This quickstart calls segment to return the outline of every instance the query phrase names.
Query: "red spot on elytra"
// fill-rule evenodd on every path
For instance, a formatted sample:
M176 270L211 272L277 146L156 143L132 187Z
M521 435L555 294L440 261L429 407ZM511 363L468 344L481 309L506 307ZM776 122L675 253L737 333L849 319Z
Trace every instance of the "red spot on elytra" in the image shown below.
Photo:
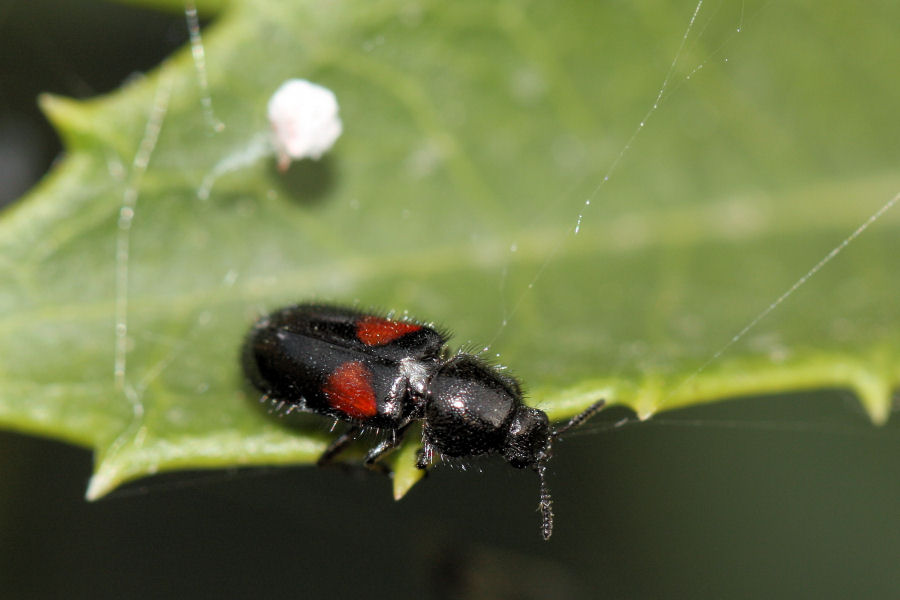
M369 346L378 346L387 344L409 333L421 330L423 326L412 323L391 320L373 316L366 316L359 319L356 324L357 337L360 341Z
M352 418L362 419L375 416L377 412L376 400L371 381L371 373L361 361L351 361L343 364L334 371L328 378L323 387L323 391L331 407L344 413Z

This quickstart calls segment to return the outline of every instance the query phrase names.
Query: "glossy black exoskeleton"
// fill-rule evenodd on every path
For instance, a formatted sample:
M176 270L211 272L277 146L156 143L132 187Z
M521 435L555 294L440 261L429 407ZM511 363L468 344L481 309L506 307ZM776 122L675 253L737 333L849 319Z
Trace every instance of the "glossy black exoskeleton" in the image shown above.
M284 408L320 414L351 423L348 429L328 446L319 459L319 464L330 462L353 441L362 427L389 429L390 435L369 451L364 462L369 467L397 446L411 423L423 422L423 446L416 465L424 470L436 456L461 457L499 453L514 467L535 469L541 481L540 505L543 537L548 540L552 532L553 516L550 496L546 483L546 465L551 455L551 443L567 430L584 422L602 407L603 400L596 403L558 429L552 429L544 411L523 404L521 388L515 379L471 354L447 352L448 335L418 322L391 319L331 305L305 304L284 308L260 319L249 332L243 350L242 361L246 375L267 401Z

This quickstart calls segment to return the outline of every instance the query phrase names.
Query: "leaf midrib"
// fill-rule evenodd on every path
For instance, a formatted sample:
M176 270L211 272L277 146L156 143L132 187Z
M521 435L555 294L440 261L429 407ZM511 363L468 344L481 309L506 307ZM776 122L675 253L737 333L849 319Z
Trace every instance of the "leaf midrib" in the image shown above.
M465 240L411 256L404 251L391 254L373 254L340 258L322 266L294 270L279 277L274 285L268 277L239 279L240 283L230 287L208 286L173 296L141 295L128 297L130 314L151 315L161 312L178 315L192 314L201 308L244 301L251 304L276 295L285 296L302 287L303 282L323 280L324 276L342 272L345 279L357 281L388 276L391 272L408 274L418 272L424 275L459 270L462 265L475 265L474 269L482 270L517 264L542 264L563 245L575 243L573 249L567 249L565 258L596 255L600 252L623 255L660 247L672 248L746 239L753 236L760 241L787 236L805 236L835 232L835 246L854 230L847 226L849 213L862 222L868 215L856 205L843 204L848 211L822 211L806 205L789 220L772 218L777 214L767 201L727 201L656 213L649 218L627 213L603 223L589 223L592 234L574 237L556 227L536 228L516 233L517 251L511 254L508 244L497 240L477 241ZM116 303L111 292L106 299L90 302L55 304L9 312L0 319L0 332L28 329L32 323L59 321L110 319ZM747 207L755 214L756 223L736 230L723 226L716 227L709 215L721 207L727 212L736 206ZM636 225L641 228L640 236L624 236L618 233ZM900 213L893 211L881 219L895 225L900 220ZM215 293L225 289L230 293L221 296Z

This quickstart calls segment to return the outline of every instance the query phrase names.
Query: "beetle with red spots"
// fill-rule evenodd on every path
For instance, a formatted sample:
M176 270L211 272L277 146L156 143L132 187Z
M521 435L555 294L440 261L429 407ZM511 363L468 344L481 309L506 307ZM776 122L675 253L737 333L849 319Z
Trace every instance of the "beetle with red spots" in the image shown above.
M499 453L515 468L530 468L539 474L543 538L548 539L552 533L553 519L550 495L546 483L546 468L553 442L564 432L584 422L604 405L600 400L562 426L553 430L544 411L524 405L520 385L514 378L471 354L449 352L445 346L450 336L434 328L411 320L396 320L351 309L322 304L302 304L281 309L260 319L249 332L242 353L243 368L251 383L263 393L263 399L286 409L320 414L350 423L347 429L328 446L319 459L319 464L329 463L351 444L363 427L386 430L390 433L367 453L364 462L369 468L398 445L409 427L416 422L422 422L422 444L416 467L426 469L436 457L463 457Z

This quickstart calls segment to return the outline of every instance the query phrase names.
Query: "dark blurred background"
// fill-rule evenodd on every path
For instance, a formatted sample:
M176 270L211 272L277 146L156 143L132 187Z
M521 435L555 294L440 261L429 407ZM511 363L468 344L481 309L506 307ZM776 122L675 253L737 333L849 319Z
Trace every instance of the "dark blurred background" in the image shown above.
M0 536L0 587L9 598L246 598L398 598L890 598L900 591L894 568L900 549L897 509L900 493L897 420L881 429L869 425L847 393L835 392L743 400L660 415L651 422L612 427L627 412L611 408L584 431L559 443L551 473L558 527L550 543L540 540L535 476L492 461L471 465L484 471L438 468L401 502L392 501L388 481L381 476L311 468L182 474L148 480L92 504L82 499L91 466L90 453L60 444L11 434L0 435Z
M896 419L881 429L870 425L849 393L837 391L742 400L660 415L651 422L612 426L629 414L613 408L558 446L551 472L558 526L551 543L540 541L536 477L493 462L477 463L467 472L441 467L400 502L393 502L386 479L313 468L184 474L150 480L93 504L82 500L92 463L88 451L40 439L0 432L0 589L4 598L228 598L232 597L375 598L881 598L900 596L900 579L894 571L900 551L900 433ZM60 143L35 106L41 91L85 98L115 89L131 74L147 70L187 40L184 18L101 2L0 0L0 204L11 202L35 183L60 155Z
M37 107L37 94L48 92L78 98L87 98L114 90L132 74L147 71L188 40L184 15L167 14L101 1L42 0L0 0L0 207L21 196L44 174L61 151L60 141Z

